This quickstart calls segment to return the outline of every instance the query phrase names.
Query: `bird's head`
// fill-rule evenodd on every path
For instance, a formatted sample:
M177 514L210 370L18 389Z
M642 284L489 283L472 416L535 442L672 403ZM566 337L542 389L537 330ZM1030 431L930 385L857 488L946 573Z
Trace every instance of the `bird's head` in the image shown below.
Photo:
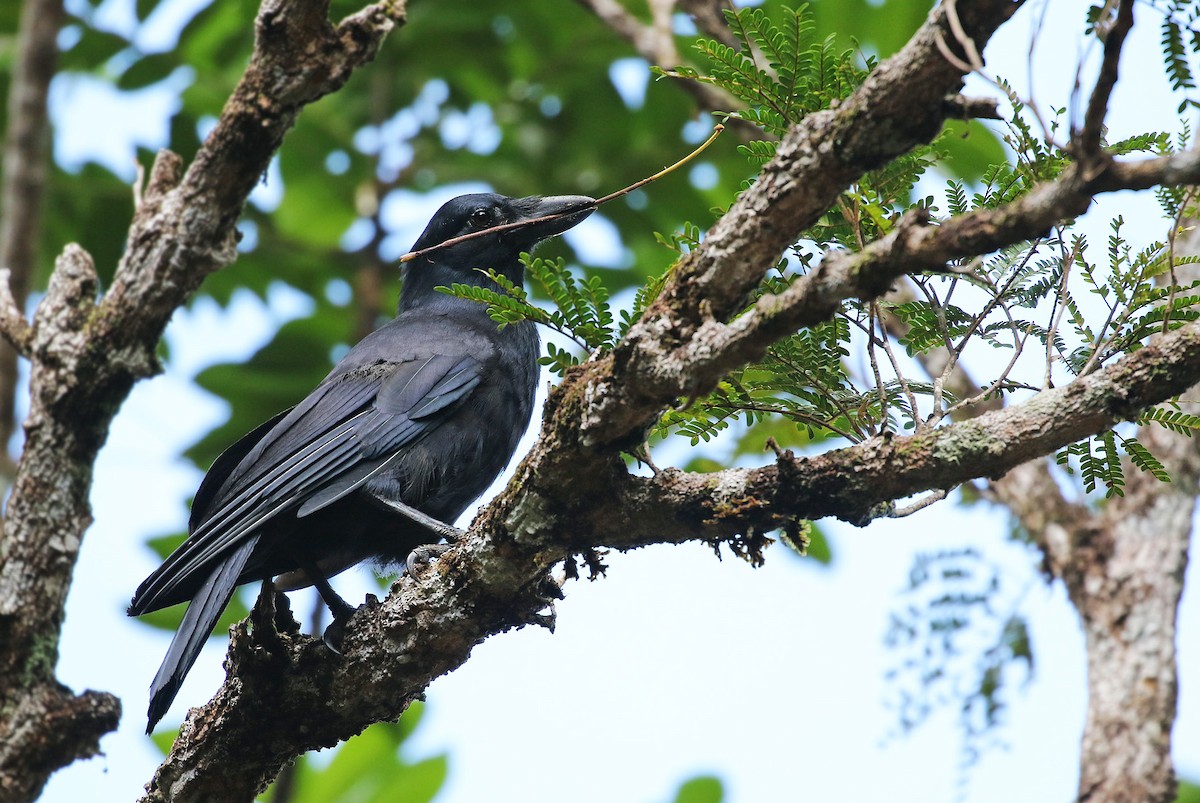
M420 255L407 263L401 302L402 310L419 304L438 295L434 288L456 282L470 284L489 284L488 279L476 269L494 269L519 285L524 281L519 253L531 251L538 242L566 231L579 223L594 211L594 200L586 196L534 196L516 199L492 193L462 195L445 203L434 215L411 250L417 252L435 247L459 237L479 233L479 236ZM534 221L548 216L558 216L550 220Z

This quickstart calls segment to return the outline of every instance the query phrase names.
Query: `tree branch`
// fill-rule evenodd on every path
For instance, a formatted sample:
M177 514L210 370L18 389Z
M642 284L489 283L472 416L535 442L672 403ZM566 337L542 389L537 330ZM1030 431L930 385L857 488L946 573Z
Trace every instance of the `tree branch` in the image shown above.
M1089 100L1082 129L1072 133L1072 147L1084 160L1100 153L1104 124L1108 110L1108 103L1118 78L1120 57L1126 37L1134 23L1134 0L1120 0L1115 20L1103 35L1104 53L1097 81ZM1096 27L1101 27L1102 20Z
M325 18L328 6L323 0L265 0L258 18L256 48L247 71L213 131L185 175L177 155L160 152L132 225L126 249L109 292L97 302L97 281L90 257L79 246L70 245L59 259L29 333L14 325L18 340L28 339L31 357L31 409L26 424L26 443L6 512L0 563L0 754L0 786L5 800L33 800L52 771L96 750L99 737L115 727L120 705L111 695L90 693L76 698L53 677L63 605L83 534L90 523L88 500L93 463L114 414L135 380L156 371L155 348L170 317L207 275L235 258L235 224L246 198L303 106L343 85L355 68L371 60L384 36L404 18L403 3L389 0L371 5L334 27ZM0 296L0 319L13 318L13 307Z
M28 340L28 327L23 314L37 260L37 246L41 228L41 212L46 189L51 137L47 98L58 57L57 36L63 17L62 0L34 0L23 4L17 36L16 55L8 97L7 128L0 174L0 271L0 332L16 350L0 347L0 475L7 490L16 468L7 451L16 426L17 357Z
M1041 185L1008 204L995 209L982 209L929 226L926 215L914 212L899 221L891 232L858 252L828 252L818 266L792 283L784 293L763 295L751 310L727 324L710 319L701 324L691 341L658 362L651 383L638 388L643 395L654 395L664 402L679 397L694 397L711 389L728 371L761 357L769 345L792 331L827 320L841 302L850 298L872 299L883 295L901 275L923 271L943 272L953 260L983 254L1042 235L1053 226L1084 214L1096 194L1150 186L1179 186L1200 182L1200 149L1133 163L1109 163L1109 168L1097 174L1096 167L1070 166L1059 180Z
M936 42L950 30L944 7L938 8L901 51L881 64L852 95L835 108L810 115L790 130L756 180L715 224L699 247L677 264L660 296L593 377L604 380L586 390L590 403L581 413L583 439L594 446L639 442L642 431L677 395L678 378L664 377L661 368L673 365L673 351L693 340L698 329L708 321L727 322L741 310L752 291L787 248L833 204L841 192L864 173L933 138L943 127L947 110L944 98L960 89L964 73L942 55ZM976 0L959 6L957 15L965 31L980 50L989 38L1022 4L1008 0Z
M1200 324L1191 324L1109 367L1062 388L1042 392L1025 403L914 437L885 437L811 458L782 457L775 465L698 475L669 469L652 478L631 477L615 459L585 472L576 461L569 474L544 475L547 465L557 463L554 407L563 401L561 389L552 396L542 438L518 470L516 481L472 524L471 535L418 577L402 577L382 604L371 600L351 619L343 656L333 654L317 639L273 628L265 615L235 627L227 661L229 677L212 702L192 711L169 757L150 786L146 801L204 799L219 789L233 799L248 798L298 753L348 738L375 721L396 718L433 678L462 664L482 638L536 621L548 602L544 571L574 554L603 546L625 549L656 543L723 540L752 557L763 546L760 534L802 519L836 516L860 525L889 512L894 499L928 490L951 487L978 476L998 476L1021 463L1108 428L1200 379ZM618 522L611 514L614 508L624 511Z
M683 63L676 48L671 16L675 0L656 0L650 4L653 19L650 24L644 24L616 0L576 0L578 4L590 11L603 23L632 46L637 53L650 64L670 71ZM740 107L738 101L723 91L707 84L685 79L675 79L672 83L694 98L699 108L710 112L735 110ZM757 126L745 120L734 117L725 122L744 140L761 139L767 135ZM730 46L737 46L736 41L731 37L722 17L718 13L705 21L717 20Z

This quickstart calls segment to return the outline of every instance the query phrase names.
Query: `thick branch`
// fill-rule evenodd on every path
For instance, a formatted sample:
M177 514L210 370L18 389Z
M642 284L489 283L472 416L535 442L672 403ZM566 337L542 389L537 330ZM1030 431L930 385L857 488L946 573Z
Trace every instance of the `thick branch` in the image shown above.
M592 404L583 412L582 433L589 444L620 444L639 440L642 429L676 396L677 381L661 375L662 366L671 366L673 349L688 342L707 321L725 322L742 309L749 294L792 242L837 200L838 195L859 176L937 135L946 120L945 98L959 89L964 73L941 54L936 43L950 33L945 11L939 7L902 50L879 66L856 92L836 108L812 114L788 132L755 182L713 227L702 244L677 266L661 295L615 351L608 368L593 375L608 377L587 391ZM960 3L957 15L978 49L1022 4L1008 0L978 0Z
M6 511L3 548L0 552L0 680L0 788L4 801L35 800L52 771L99 751L99 738L117 725L121 703L112 695L90 692L78 697L55 680L56 649L66 596L83 532L91 522L88 498L93 463L101 440L92 428L79 425L79 416L87 416L59 393L59 383L69 387L75 366L68 353L82 341L82 332L93 306L98 283L89 255L72 245L61 256L36 316L32 354L37 366L31 376L31 409L26 424L26 445Z
M615 539L596 544L623 548L665 540L654 534L671 517L705 515L698 537L717 539L753 528L760 532L785 525L789 521L833 516L860 525L889 512L891 501L932 489L950 489L970 479L1001 476L1024 463L1137 416L1138 411L1174 396L1200 379L1200 325L1190 325L1095 374L1062 387L1041 392L1028 401L925 433L906 437L886 436L810 458L789 458L764 468L727 470L710 475L667 471L650 480L630 479L632 491L619 507L629 511L629 523ZM669 510L644 526L655 498ZM1076 519L1067 508L1052 507L1041 515ZM690 520L675 529L685 541L685 531L698 523Z
M7 111L8 128L5 139L0 184L0 269L8 272L0 280L0 332L19 351L28 342L28 326L22 314L36 265L43 202L46 189L51 136L47 98L57 62L57 34L63 18L62 0L33 0L22 5ZM0 346L0 475L6 488L11 483L15 467L8 454L8 444L16 428L17 352Z
M811 458L784 457L775 465L700 475L668 470L651 479L629 476L615 459L586 472L557 454L553 411L539 444L518 470L517 481L474 523L470 536L419 577L399 580L386 602L369 604L352 618L343 657L331 654L318 640L261 627L249 634L239 625L230 648L229 678L213 701L192 712L175 747L153 783L146 801L203 799L217 788L236 799L263 787L282 765L303 751L345 739L377 720L395 718L438 675L462 664L480 639L536 620L545 603L544 570L576 553L600 546L630 548L652 543L727 539L752 550L751 536L802 518L834 516L860 524L888 511L892 500L926 490L953 487L977 476L999 476L1013 467L1124 420L1200 379L1200 324L1193 324L1070 386L1043 392L1022 404L917 436L883 438Z
M53 770L97 749L98 737L115 726L120 704L109 695L95 694L75 698L54 679L58 637L66 591L91 514L88 504L92 467L114 414L135 380L156 370L155 349L170 316L208 274L234 260L235 223L247 196L303 106L343 85L353 70L371 59L385 35L403 18L403 4L389 0L372 5L334 27L325 18L328 6L320 0L265 0L259 15L256 48L247 72L192 166L181 179L182 163L174 154L160 153L132 226L125 253L109 292L97 303L97 280L89 255L77 246L69 246L60 259L28 335L31 352L31 409L26 424L26 444L6 511L4 549L0 551L0 742L0 797L15 801L33 799ZM0 297L0 319L13 317L12 307ZM19 701L49 700L36 710Z

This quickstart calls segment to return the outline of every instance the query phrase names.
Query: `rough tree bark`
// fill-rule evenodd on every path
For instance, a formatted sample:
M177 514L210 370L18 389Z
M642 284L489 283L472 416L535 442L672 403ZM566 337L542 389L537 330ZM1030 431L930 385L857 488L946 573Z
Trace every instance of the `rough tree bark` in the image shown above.
M37 261L42 209L49 166L51 136L47 101L50 83L57 65L57 36L63 17L62 0L37 0L22 7L7 113L9 122L3 150L3 168L0 172L0 267L9 271L9 286L17 306L24 309ZM15 466L9 455L8 446L16 427L16 396L18 389L17 351L3 344L0 348L0 480L6 490L14 478Z
M25 425L26 443L7 508L0 559L0 791L4 800L32 800L55 769L96 752L99 737L115 727L121 708L113 696L90 691L77 697L54 679L63 606L82 537L90 522L88 499L92 467L111 420L135 380L157 371L155 351L168 319L210 272L234 261L235 224L244 202L302 106L342 86L354 69L372 58L383 37L403 18L403 3L375 3L335 27L327 21L327 2L267 0L257 20L259 48L212 134L185 175L175 155L160 153L131 227L126 252L107 293L98 300L96 275L90 258L78 245L66 248L31 324L26 324L6 282L0 297L0 323L7 338L31 360L31 411Z
M1200 324L1188 325L1108 367L1014 406L909 437L888 436L809 459L782 454L775 465L699 476L671 470L647 479L628 475L619 456L674 399L699 394L789 330L825 319L840 299L878 297L906 272L945 269L945 261L1016 243L1081 213L1097 192L1200 181L1200 153L1116 165L1096 144L1115 73L1103 71L1077 142L1077 165L1008 206L930 227L915 216L860 254L829 257L814 273L735 319L749 294L787 246L863 173L934 137L959 103L948 103L992 33L1022 5L1011 0L960 0L940 7L900 53L880 65L853 97L794 126L758 179L674 272L661 297L612 354L574 370L547 402L540 438L503 494L475 519L469 537L426 571L398 580L385 602L370 601L350 620L341 657L299 631L269 598L232 632L226 681L211 702L191 712L173 749L147 788L146 800L248 800L302 751L347 739L375 721L396 718L437 676L463 663L481 639L526 624L548 624L546 570L597 548L704 539L757 556L766 531L829 515L860 524L889 513L896 498L1003 473L1125 419L1200 382ZM33 407L0 560L0 635L7 647L0 661L0 781L16 800L31 798L52 770L85 753L116 716L116 701L103 695L75 697L56 684L52 672L66 584L88 519L87 498L91 466L113 414L134 380L155 371L154 347L171 312L213 271L233 260L234 224L247 194L303 105L340 86L403 17L403 4L384 1L332 27L321 0L266 0L258 17L255 55L219 123L185 175L177 157L163 152L156 161L112 288L98 301L90 261L80 248L69 247L30 327L12 302L0 303L0 329L32 357ZM1093 800L1117 800L1128 786L1105 784L1135 770L1098 764L1084 791ZM1090 634L1110 635L1128 625L1082 603ZM15 760L40 748L44 768L16 786ZM615 499L632 514L615 528L607 514ZM1125 658L1097 651L1098 671ZM1105 545L1117 557L1127 548L1123 533ZM63 746L49 740L62 732L83 737ZM1106 52L1106 70L1120 54L1119 40ZM1167 615L1170 591L1152 614ZM1099 581L1082 571L1079 588ZM1173 685L1155 700L1172 701Z

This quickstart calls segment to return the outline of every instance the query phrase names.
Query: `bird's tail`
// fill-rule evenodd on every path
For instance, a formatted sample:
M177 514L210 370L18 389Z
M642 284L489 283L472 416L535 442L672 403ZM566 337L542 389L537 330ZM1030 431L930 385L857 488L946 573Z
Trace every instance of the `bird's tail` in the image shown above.
M241 574L258 540L258 536L252 536L215 568L194 596L188 607L161 666L150 687L151 696L148 711L147 733L150 733L169 708L186 676L231 597Z

